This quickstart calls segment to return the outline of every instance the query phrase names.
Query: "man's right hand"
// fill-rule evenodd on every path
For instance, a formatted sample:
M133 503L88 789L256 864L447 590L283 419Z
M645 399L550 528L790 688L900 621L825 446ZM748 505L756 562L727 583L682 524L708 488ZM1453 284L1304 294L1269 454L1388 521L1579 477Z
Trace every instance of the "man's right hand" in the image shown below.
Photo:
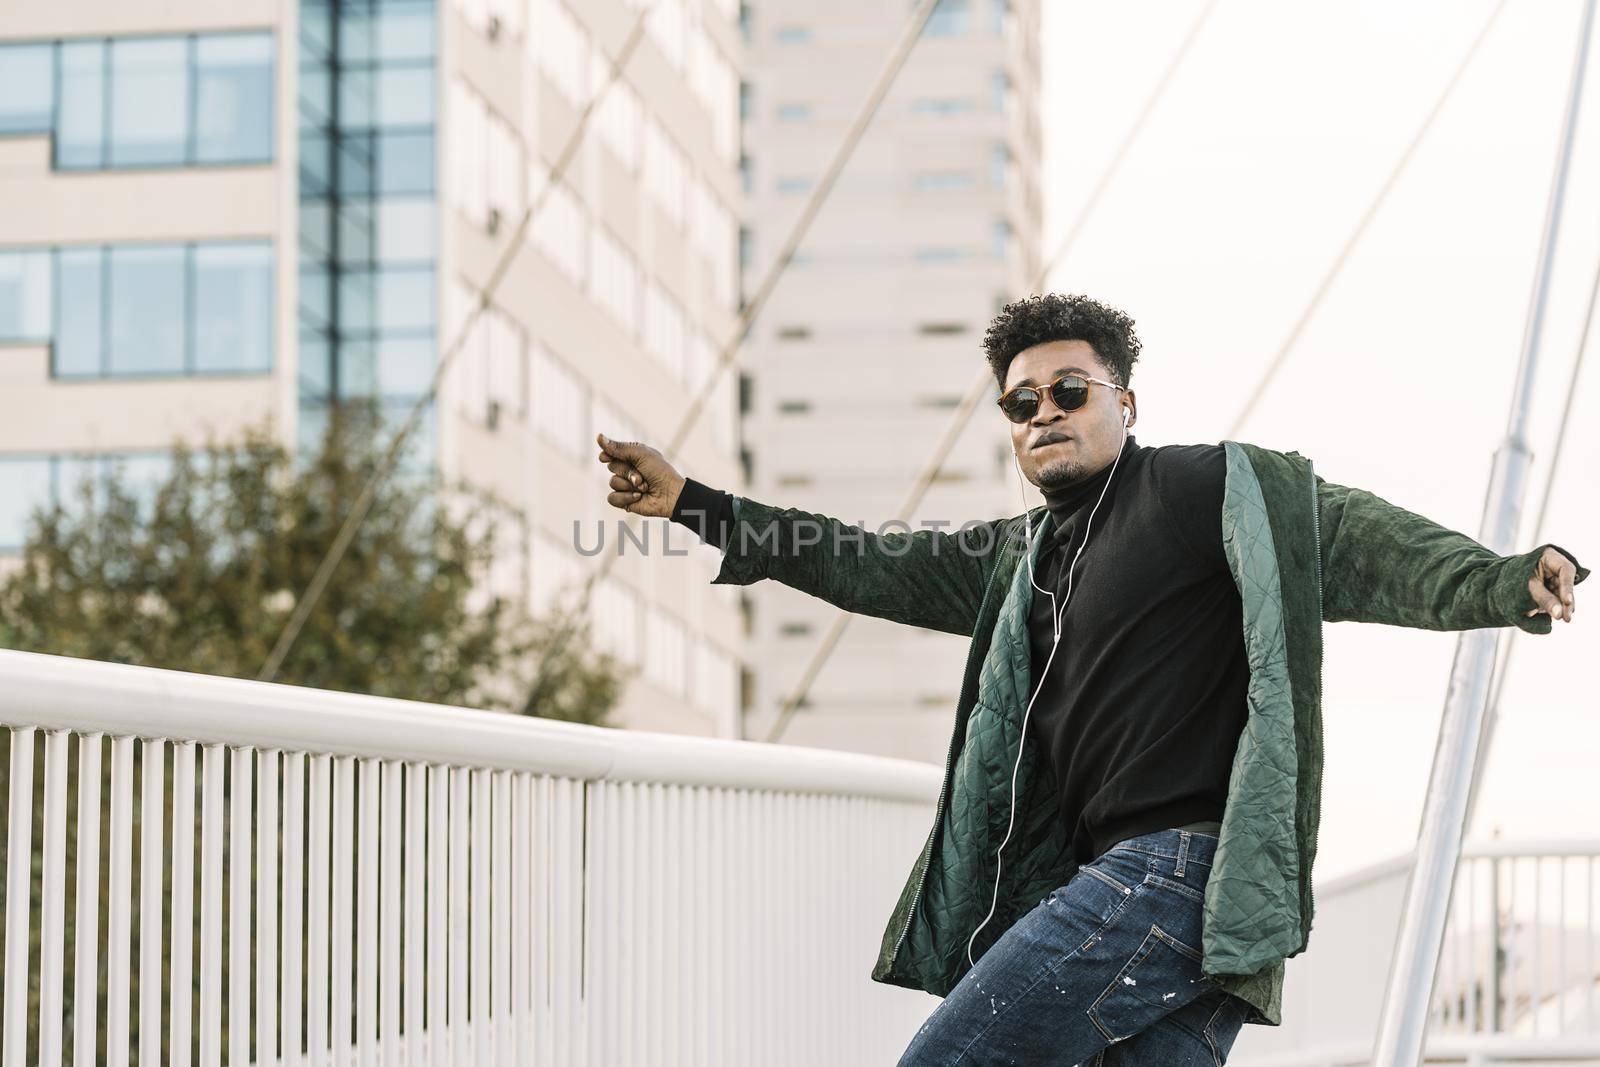
M597 433L596 440L600 447L599 459L612 473L607 503L632 514L650 517L670 518L686 479L654 448L637 442L619 442Z

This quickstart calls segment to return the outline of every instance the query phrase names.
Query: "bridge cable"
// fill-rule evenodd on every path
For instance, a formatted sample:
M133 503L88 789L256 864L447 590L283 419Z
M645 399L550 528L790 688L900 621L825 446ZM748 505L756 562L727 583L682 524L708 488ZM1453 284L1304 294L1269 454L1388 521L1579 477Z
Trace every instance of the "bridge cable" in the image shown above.
M1268 376L1276 372L1298 341L1306 321L1348 259L1356 238L1367 226L1446 103L1508 0L1498 0L1419 128L1357 226L1357 234L1347 241L1267 371ZM975 378L924 469L896 514L905 523L944 463L992 378L987 366ZM851 615L841 610L834 619L792 693L786 699L766 740L777 741L837 644ZM1211 10L1210 6L1202 12L1153 95L1158 95ZM1085 221L1082 212L1065 240L1046 267L1053 270L1066 255ZM1090 198L1096 199L1109 180L1102 176ZM1113 161L1113 165L1120 165L1128 139ZM1141 113L1139 123L1151 110L1153 101ZM1034 288L1038 289L1045 279L1042 273ZM1257 396L1265 389L1265 381L1256 390Z

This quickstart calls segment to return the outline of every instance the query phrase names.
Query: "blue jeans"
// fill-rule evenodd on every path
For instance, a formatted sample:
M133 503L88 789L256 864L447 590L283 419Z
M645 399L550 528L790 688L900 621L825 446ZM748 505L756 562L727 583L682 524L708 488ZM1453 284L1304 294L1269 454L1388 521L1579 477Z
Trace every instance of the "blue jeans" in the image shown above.
M993 1067L997 1065L1058 1065L1062 1067L1221 1067L1243 1024L1249 1007L1201 972L1202 898L1218 840L1215 834L1168 829L1127 838L1084 867L1005 931L932 1013L899 1060L899 1067Z

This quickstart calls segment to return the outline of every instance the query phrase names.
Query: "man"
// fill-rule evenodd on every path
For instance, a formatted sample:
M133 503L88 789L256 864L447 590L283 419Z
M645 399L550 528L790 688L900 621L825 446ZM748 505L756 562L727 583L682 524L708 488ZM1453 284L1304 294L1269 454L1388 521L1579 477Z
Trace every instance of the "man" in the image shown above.
M1305 457L1239 442L1142 447L1131 436L1138 405L1128 382L1141 345L1126 314L1082 296L1044 295L1006 305L984 337L1019 472L1042 491L1044 504L1021 515L946 531L871 534L827 517L714 491L677 473L653 448L597 436L616 508L685 523L725 552L715 583L747 584L771 577L847 610L973 637L935 820L886 928L873 978L945 997L899 1061L911 1065L1223 1063L1242 1024L1281 1025L1283 961L1306 948L1314 909L1311 890L1321 783L1321 622L1353 620L1444 630L1513 625L1537 634L1574 617L1574 588L1589 572L1554 544L1509 558L1365 491L1323 481Z

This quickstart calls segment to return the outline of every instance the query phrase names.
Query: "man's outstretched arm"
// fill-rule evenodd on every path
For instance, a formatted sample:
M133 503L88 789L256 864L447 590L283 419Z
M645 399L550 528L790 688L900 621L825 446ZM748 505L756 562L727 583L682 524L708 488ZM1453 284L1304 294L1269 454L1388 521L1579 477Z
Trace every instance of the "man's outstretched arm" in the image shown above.
M734 497L683 477L654 448L635 442L618 442L597 434L601 460L612 472L608 502L629 513L670 518L687 526L723 550L723 565L712 583L747 585L768 577L851 612L951 633L971 635L1005 520L994 520L956 532L931 529L874 533L829 517L792 508L776 508L745 497Z
M1555 617L1571 622L1575 606L1574 587L1591 573L1568 552L1548 542L1520 555L1500 556L1470 537L1394 505L1368 491L1317 479L1323 577L1323 615L1326 620L1369 622L1437 630L1457 630L1514 625L1530 633L1550 633Z

